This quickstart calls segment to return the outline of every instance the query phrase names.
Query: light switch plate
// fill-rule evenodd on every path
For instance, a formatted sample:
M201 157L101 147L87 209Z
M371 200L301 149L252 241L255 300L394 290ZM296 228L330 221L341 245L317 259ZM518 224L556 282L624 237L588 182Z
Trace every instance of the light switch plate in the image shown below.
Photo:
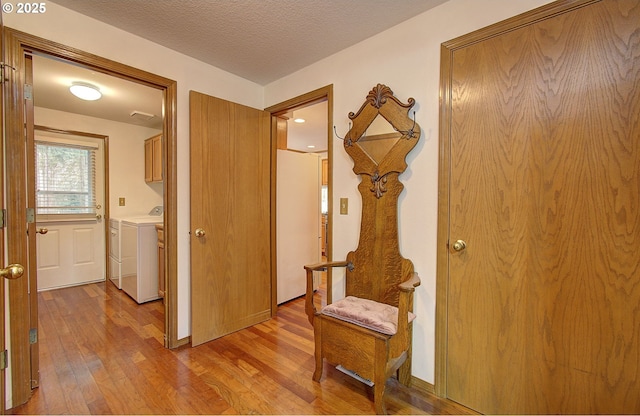
M120 197L119 200L119 206L125 206L125 199L124 197Z
M340 198L340 214L343 215L347 215L348 213L348 198Z

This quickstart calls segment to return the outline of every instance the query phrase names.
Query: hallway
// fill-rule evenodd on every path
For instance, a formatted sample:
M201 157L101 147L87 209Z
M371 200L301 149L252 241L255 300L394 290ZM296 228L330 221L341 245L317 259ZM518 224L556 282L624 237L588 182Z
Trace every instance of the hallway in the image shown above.
M162 346L163 306L160 300L139 305L109 282L68 288L39 293L40 372L41 384L27 404L7 412L15 414L324 414L372 414L373 410L369 388L325 364L325 375L319 385L310 378L314 367L312 330L304 313L303 299L296 299L280 307L276 318L194 348L187 346L174 350L167 350ZM399 385L390 379L387 408L391 414L416 414L469 413L465 409L454 404Z

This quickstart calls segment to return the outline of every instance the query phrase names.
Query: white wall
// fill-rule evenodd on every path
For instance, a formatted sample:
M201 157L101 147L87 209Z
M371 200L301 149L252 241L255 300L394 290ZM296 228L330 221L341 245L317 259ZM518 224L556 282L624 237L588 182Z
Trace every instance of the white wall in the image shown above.
M259 85L144 39L52 3L48 1L46 13L36 15L18 14L3 14L4 26L25 32L69 46L177 81L177 176L178 180L177 199L178 287L177 300L178 330L177 337L182 338L190 335L190 309L189 194L189 90L193 90L256 108L263 108L263 88Z
M144 140L161 132L154 129L58 111L40 107L35 107L35 124L54 128L109 136L109 186L110 198L108 202L111 217L122 217L146 214L155 206L163 204L163 192L161 184L147 184L144 180ZM118 204L118 197L125 197L126 205L122 207Z
M334 84L334 119L338 132L343 135L348 127L347 113L358 110L369 90L377 83L386 83L404 102L409 96L416 99L417 122L422 126L423 137L408 158L409 168L401 177L406 189L400 199L400 231L401 249L404 256L413 260L423 282L417 292L415 309L419 317L414 328L414 375L431 383L434 379L435 281L436 254L439 72L440 43L544 4L549 0L451 0L439 6L380 34L269 85L265 88L173 51L48 2L46 14L36 15L4 14L4 25L176 80L178 84L177 130L178 134L177 162L178 196L178 338L189 336L189 202L188 91L192 89L257 108L269 106L329 84ZM341 148L341 142L334 138L334 203L338 203L340 197L348 197L350 201L350 215L334 215L334 258L338 259L356 246L358 236L360 203L356 188L357 180L351 169L353 164Z
M451 0L412 19L295 73L265 86L265 105L269 106L329 84L333 84L334 96L334 121L339 135L344 136L348 128L348 113L359 109L372 87L379 83L389 86L402 101L406 102L409 97L415 98L416 117L423 133L421 141L407 158L410 167L399 177L406 187L399 201L399 217L400 246L403 256L412 260L423 284L416 291L415 308L418 318L414 326L413 375L430 383L434 383L435 353L435 323L438 151L440 45L444 42L544 4L547 0ZM339 198L349 197L349 215L333 215L333 260L340 260L357 247L360 217L361 203L357 188L358 181L352 170L352 161L345 152L341 141L334 137L333 184L333 212L338 213ZM334 300L344 296L344 281L338 272L333 281L339 287L334 292Z

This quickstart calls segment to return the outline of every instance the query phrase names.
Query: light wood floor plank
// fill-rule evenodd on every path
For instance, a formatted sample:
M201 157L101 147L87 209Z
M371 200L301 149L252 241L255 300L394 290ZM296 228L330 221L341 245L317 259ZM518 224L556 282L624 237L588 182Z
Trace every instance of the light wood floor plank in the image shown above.
M268 321L196 347L185 346L170 351L163 347L163 306L160 300L139 305L109 282L106 282L39 293L40 384L28 403L11 410L10 414L374 414L371 389L325 363L324 376L320 383L314 382L313 330L306 317L303 299L297 299L280 306L277 316ZM453 403L401 385L392 379L388 382L387 407L391 414L473 414L468 410Z

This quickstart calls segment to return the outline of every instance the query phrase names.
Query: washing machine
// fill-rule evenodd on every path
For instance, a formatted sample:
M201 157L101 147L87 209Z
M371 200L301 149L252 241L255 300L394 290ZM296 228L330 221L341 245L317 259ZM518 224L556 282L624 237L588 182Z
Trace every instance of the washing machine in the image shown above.
M157 232L154 225L163 223L163 217L155 215L121 219L120 230L121 272L121 289L138 303L142 303L159 299L158 286Z

